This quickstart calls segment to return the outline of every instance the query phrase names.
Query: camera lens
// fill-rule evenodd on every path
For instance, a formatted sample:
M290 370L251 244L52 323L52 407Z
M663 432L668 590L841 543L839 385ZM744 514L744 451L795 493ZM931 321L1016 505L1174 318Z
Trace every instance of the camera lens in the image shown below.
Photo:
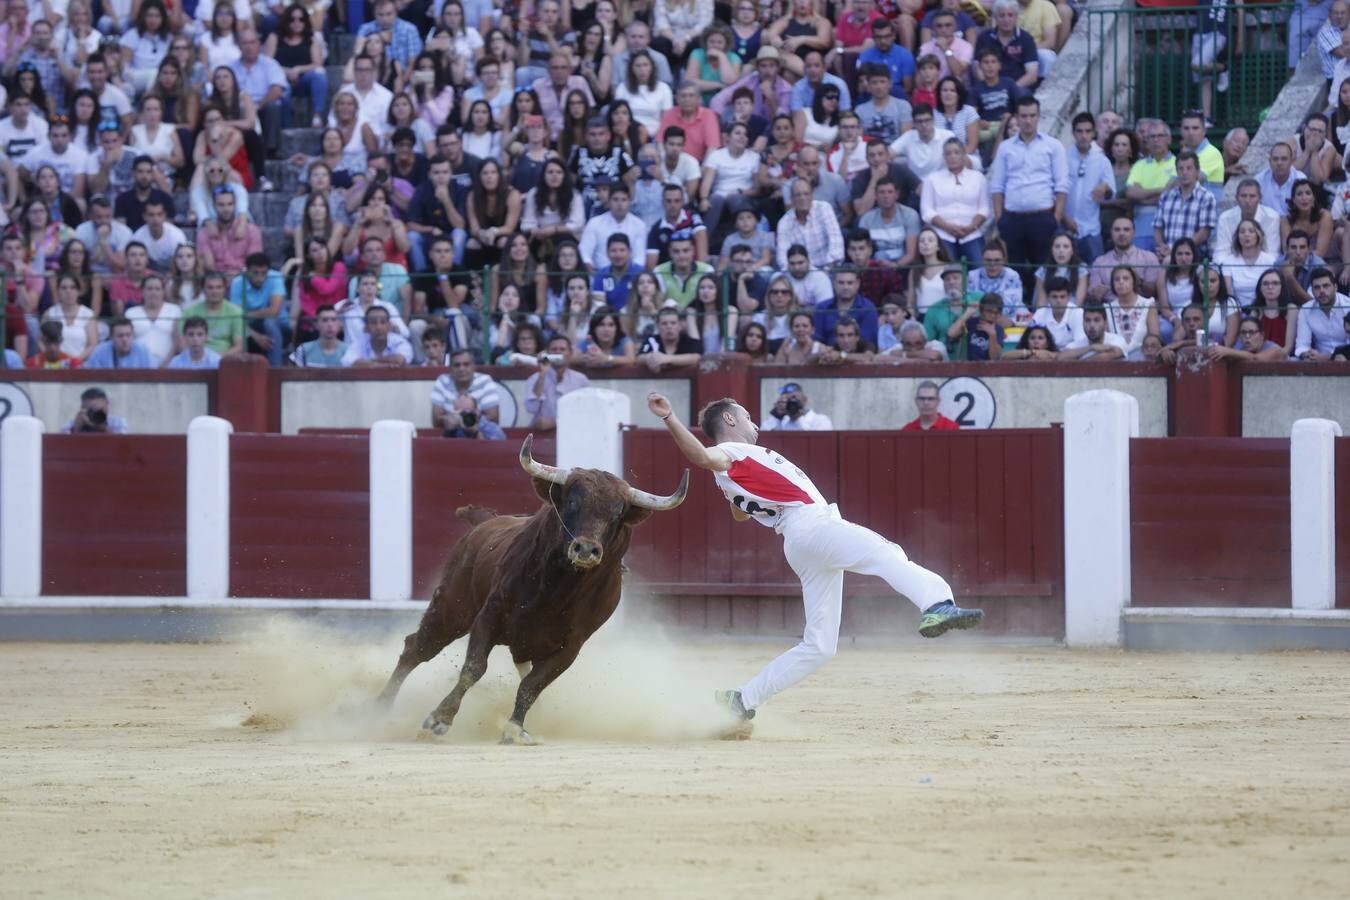
M476 425L478 418L477 414L472 411L466 411L461 414L461 422L465 428L471 428Z

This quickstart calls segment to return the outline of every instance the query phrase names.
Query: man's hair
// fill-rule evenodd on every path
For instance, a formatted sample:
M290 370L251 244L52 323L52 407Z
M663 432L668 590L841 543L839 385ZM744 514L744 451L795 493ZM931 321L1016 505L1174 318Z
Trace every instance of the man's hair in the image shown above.
M219 281L226 284L227 279L223 273L216 271L212 271L204 274L202 280L203 285L209 281Z
M163 198L152 196L147 199L144 205L144 209L147 210L151 207L157 207L167 212L167 206Z
M572 347L572 341L568 335L561 333L557 333L552 336L545 345L546 347L556 341L565 341L570 351Z
M675 137L682 139L686 139L686 132L681 126L671 126L666 129L663 139L663 141Z
M82 403L86 402L90 400L102 399L107 400L107 393L102 388L96 387L91 387L82 392L80 399Z
M1030 106L1034 106L1038 111L1040 107L1039 101L1033 96L1027 95L1023 95L1016 100L1014 106L1015 110L1019 111L1023 108Z
M912 118L921 115L934 116L934 111L932 106L924 102L920 102L913 105L911 112Z
M734 398L725 397L708 403L699 413L699 425L705 436L712 440L717 440L721 432L723 414L729 411L738 404Z
M363 318L367 322L369 322L372 316L378 313L383 315L387 318L391 318L388 310L382 306L378 305L371 305L366 311Z
M869 232L863 229L856 228L849 231L846 236L846 243L859 242L865 242L872 243L872 238Z
M934 380L922 380L916 387L915 392L917 396L918 392L927 388L931 388L935 391L939 391L939 386Z
M112 203L106 195L98 194L89 199L89 207L112 208Z
M877 62L872 63L866 63L861 66L859 70L859 76L864 78L881 77L891 79L891 71L885 64Z
M1082 311L1085 318L1088 313L1098 314L1106 318L1107 312L1105 306L1098 304L1089 304L1084 306Z
M133 169L138 167L144 164L154 166L154 161L150 156L142 154L135 157L133 161Z
M1079 124L1089 124L1093 126L1094 130L1096 129L1096 120L1093 114L1089 112L1081 112L1072 118L1071 127L1076 129Z
M1195 164L1196 168L1199 169L1199 162L1198 155L1192 151L1188 150L1184 150L1176 154L1175 158L1174 165L1179 164L1184 161L1189 161Z
M245 264L246 268L263 268L270 269L271 266L270 259L266 253L260 252L248 254L245 260Z
M1056 292L1063 292L1067 293L1071 291L1070 283L1067 278L1060 276L1053 276L1046 279L1044 285L1044 289L1047 295Z
M667 306L661 308L658 312L657 317L658 321L662 318L670 316L674 316L678 320L681 316L680 310L675 307Z
M63 338L63 333L64 327L62 321L49 320L40 324L40 335L43 340L49 343L60 343Z
M1288 246L1289 242L1297 239L1301 239L1310 242L1310 237L1307 232L1301 229L1295 228L1290 231L1286 238L1286 246Z
M450 160L442 154L437 153L428 160L428 170L433 166L445 164L446 165L450 165Z
M623 233L614 233L609 236L606 243L607 248L616 244L621 244L631 249L631 242L627 234Z
M191 316L184 320L182 327L183 332L193 328L199 328L205 331L209 331L207 321L204 317L198 316Z
M850 327L860 331L860 326L857 319L849 315L845 315L840 317L836 323L836 335L839 327Z
M609 196L612 197L617 194L622 194L631 197L631 193L627 183L618 180L609 187Z
M1310 285L1317 280L1325 278L1335 282L1335 278L1330 269L1323 267L1319 267L1311 272L1309 280Z
M116 329L121 326L129 327L135 329L132 323L126 316L116 316L111 319L109 323L109 332L110 334Z
M442 343L446 343L446 332L438 325L431 324L427 326L422 335L421 342L425 344L430 341L438 341Z
M468 355L472 361L475 356L474 350L462 348L453 351L450 355L450 359L452 362L458 357L464 355Z

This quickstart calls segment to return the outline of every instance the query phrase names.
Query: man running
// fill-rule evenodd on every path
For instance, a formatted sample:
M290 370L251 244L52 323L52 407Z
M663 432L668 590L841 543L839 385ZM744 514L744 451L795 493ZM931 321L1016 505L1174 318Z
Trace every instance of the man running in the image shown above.
M741 719L753 719L756 709L773 696L806 677L836 653L841 615L844 571L879 576L923 611L919 633L934 638L953 628L972 628L983 618L982 610L957 608L952 590L942 577L910 561L900 547L865 528L842 519L836 505L828 503L804 472L777 452L755 446L759 430L745 409L730 397L713 401L699 415L702 432L717 444L707 448L677 419L667 398L654 391L648 395L649 410L664 421L679 449L691 463L714 473L715 482L732 505L731 513L738 522L751 518L783 535L785 558L802 582L806 624L802 641L771 662L739 690L719 692L717 698Z

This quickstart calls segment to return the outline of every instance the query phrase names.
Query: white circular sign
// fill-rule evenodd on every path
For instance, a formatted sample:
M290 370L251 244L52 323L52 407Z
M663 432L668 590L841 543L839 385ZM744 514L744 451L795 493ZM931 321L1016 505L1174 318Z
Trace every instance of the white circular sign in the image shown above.
M939 410L941 414L954 421L963 429L991 429L996 419L997 408L993 394L981 379L968 376L958 376L948 380L939 387Z
M30 398L18 385L12 382L0 382L0 422L11 415L18 415L33 416L33 406Z

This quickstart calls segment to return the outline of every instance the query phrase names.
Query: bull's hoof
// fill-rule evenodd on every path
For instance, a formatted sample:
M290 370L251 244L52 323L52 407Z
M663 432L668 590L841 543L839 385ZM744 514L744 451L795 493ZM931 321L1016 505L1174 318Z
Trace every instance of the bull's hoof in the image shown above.
M448 731L450 724L437 719L434 713L427 716L422 725L422 733L437 736L444 736Z
M541 745L542 741L525 731L523 727L513 722L508 722L505 727L499 745L512 745L535 746Z

